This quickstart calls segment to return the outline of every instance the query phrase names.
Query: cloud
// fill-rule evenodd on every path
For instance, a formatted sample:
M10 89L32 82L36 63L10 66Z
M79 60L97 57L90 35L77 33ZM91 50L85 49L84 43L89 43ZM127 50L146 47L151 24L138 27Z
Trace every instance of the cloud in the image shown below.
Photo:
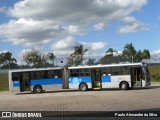
M60 40L55 43L53 43L51 48L54 54L58 56L64 56L68 57L68 55L70 55L74 50L73 48L76 46L83 45L84 47L84 49L88 49L87 54L87 55L96 54L97 52L101 50L105 47L106 47L107 43L103 42L96 42L90 43L86 42L82 42L75 40L75 38L71 36L69 36L65 38Z
M2 53L10 52L6 50L2 50L4 51L0 51L0 55Z
M85 33L85 29L81 26L82 27L75 25L70 25L68 26L62 27L66 30L67 34L74 35L83 35Z
M160 56L160 49L156 50L155 50L151 52L152 56L154 54L159 54Z
M130 16L131 13L138 10L143 6L147 4L147 0L25 0L17 2L13 7L8 9L8 15L13 16L14 19L10 20L8 23L0 25L0 35L1 39L5 40L12 43L16 45L21 44L25 46L30 47L37 45L42 45L47 44L51 41L56 41L68 36L85 35L88 31L91 26L89 26L93 23L95 24L94 29L97 30L102 30L106 24L117 21L121 21L124 18ZM137 31L137 29L143 26L142 24L133 24L120 29L120 33L126 33L127 30L133 31ZM141 29L138 31L143 31L145 29Z
M159 63L160 61L160 49L156 50L155 50L151 52L150 51L151 58L150 59L150 63ZM147 60L147 62L148 62L148 61Z
M9 23L0 25L0 37L16 45L21 44L22 44L25 46L29 46L29 47L37 45L42 45L46 44L52 40L58 39L60 37L64 37L65 35L69 35L80 34L80 32L81 32L77 26L75 26L71 25L65 28L59 24L55 23L52 21L47 20L43 21L41 21L30 19L21 18L17 20L10 20Z
M99 24L95 24L94 27L95 30L103 30L105 26L104 23L97 23Z
M14 5L14 7L9 10L9 14L15 17L21 18L19 17L31 18L40 20L49 19L56 21L73 23L81 23L100 20L103 18L104 20L108 19L117 18L117 14L118 12L121 17L128 15L132 12L136 10L138 10L143 6L147 4L147 0L64 0L44 0L26 0L18 2Z
M133 23L122 27L117 31L122 34L129 33L141 32L149 30L149 29L145 27L144 23L140 22L135 22ZM130 22L131 22L131 21L130 20Z

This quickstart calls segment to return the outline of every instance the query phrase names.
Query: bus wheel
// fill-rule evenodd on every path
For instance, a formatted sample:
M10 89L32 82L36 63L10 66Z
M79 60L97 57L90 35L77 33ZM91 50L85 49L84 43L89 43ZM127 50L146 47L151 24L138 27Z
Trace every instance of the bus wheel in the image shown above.
M35 86L34 89L33 89L35 93L41 93L42 92L42 88L39 84L38 86Z
M129 87L127 82L122 82L120 87L121 87L122 90L127 90Z
M86 83L81 83L79 87L80 90L83 91L87 91L88 87Z

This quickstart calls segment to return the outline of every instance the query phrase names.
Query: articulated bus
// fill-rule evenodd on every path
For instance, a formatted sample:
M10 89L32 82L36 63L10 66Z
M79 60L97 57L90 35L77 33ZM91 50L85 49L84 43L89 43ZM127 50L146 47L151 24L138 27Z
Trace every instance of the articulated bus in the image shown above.
M67 67L36 69L11 70L9 72L9 85L10 91L16 92L16 93L28 91L32 91L38 93L42 92L43 91L55 91L65 89L79 89L83 91L87 91L88 89L99 90L106 88L121 88L122 90L126 90L130 88L141 87L146 87L150 85L151 83L150 74L149 72L146 64L138 63L128 63L126 64L116 64L104 65L82 66Z

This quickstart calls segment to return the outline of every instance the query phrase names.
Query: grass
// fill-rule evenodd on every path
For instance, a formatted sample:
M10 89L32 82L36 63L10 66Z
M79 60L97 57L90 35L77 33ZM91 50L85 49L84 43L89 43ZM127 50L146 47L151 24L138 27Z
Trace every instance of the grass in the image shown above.
M158 73L160 73L160 66L151 66L150 65L149 70L151 74L152 75Z
M8 74L6 73L0 73L0 92L4 91L8 91L9 89L8 76Z
M160 82L160 79L156 80L152 77L154 75L158 73L159 75L160 73L160 66L149 66L149 70L151 75L152 82Z

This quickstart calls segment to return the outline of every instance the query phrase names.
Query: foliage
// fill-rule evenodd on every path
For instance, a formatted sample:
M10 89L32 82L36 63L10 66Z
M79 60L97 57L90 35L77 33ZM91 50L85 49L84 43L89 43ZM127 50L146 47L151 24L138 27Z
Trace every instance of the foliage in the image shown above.
M70 55L67 60L67 65L69 66L76 65L74 66L82 65L83 64L84 56L83 58L84 54L88 51L88 49L84 49L83 46L84 45L79 45L81 46L75 46L74 48L74 52L70 54Z
M1 53L0 54L0 64L2 64L2 68L8 68L8 69L12 68L16 68L17 66L16 62L17 64L17 60L14 58L12 58L12 53L10 52L3 52Z
M105 55L104 57L100 58L99 63L102 64L106 64L117 63L121 62L123 58L120 56L111 56Z
M160 83L160 73L156 73L151 76L154 81L159 81Z
M48 59L52 62L52 66L54 66L54 61L56 57L53 53L48 53Z
M111 56L113 56L113 52L114 52L113 48L109 48L106 52L106 55Z
M132 42L131 44L127 44L124 46L124 50L123 50L122 54L125 59L130 62L134 62L135 57L136 55L136 51L133 45L132 46Z
M53 53L43 54L39 52L41 51L33 49L30 51L25 53L23 57L24 61L26 62L28 66L37 67L35 68L44 67L50 67L48 66L52 67L51 66L53 67L54 65L54 61L55 57ZM52 61L52 64L49 63L49 60Z
M93 58L92 60L90 57L86 63L86 65L95 65L96 64L95 61L96 59Z
M9 89L8 76L8 74L6 73L0 73L0 84L1 82L0 87L0 91L5 91Z
M122 53L123 58L127 61L130 62L140 62L144 59L150 59L150 54L149 50L146 49L142 52L141 50L137 50L139 51L137 52L131 42L130 44L126 44L124 47L124 49Z

